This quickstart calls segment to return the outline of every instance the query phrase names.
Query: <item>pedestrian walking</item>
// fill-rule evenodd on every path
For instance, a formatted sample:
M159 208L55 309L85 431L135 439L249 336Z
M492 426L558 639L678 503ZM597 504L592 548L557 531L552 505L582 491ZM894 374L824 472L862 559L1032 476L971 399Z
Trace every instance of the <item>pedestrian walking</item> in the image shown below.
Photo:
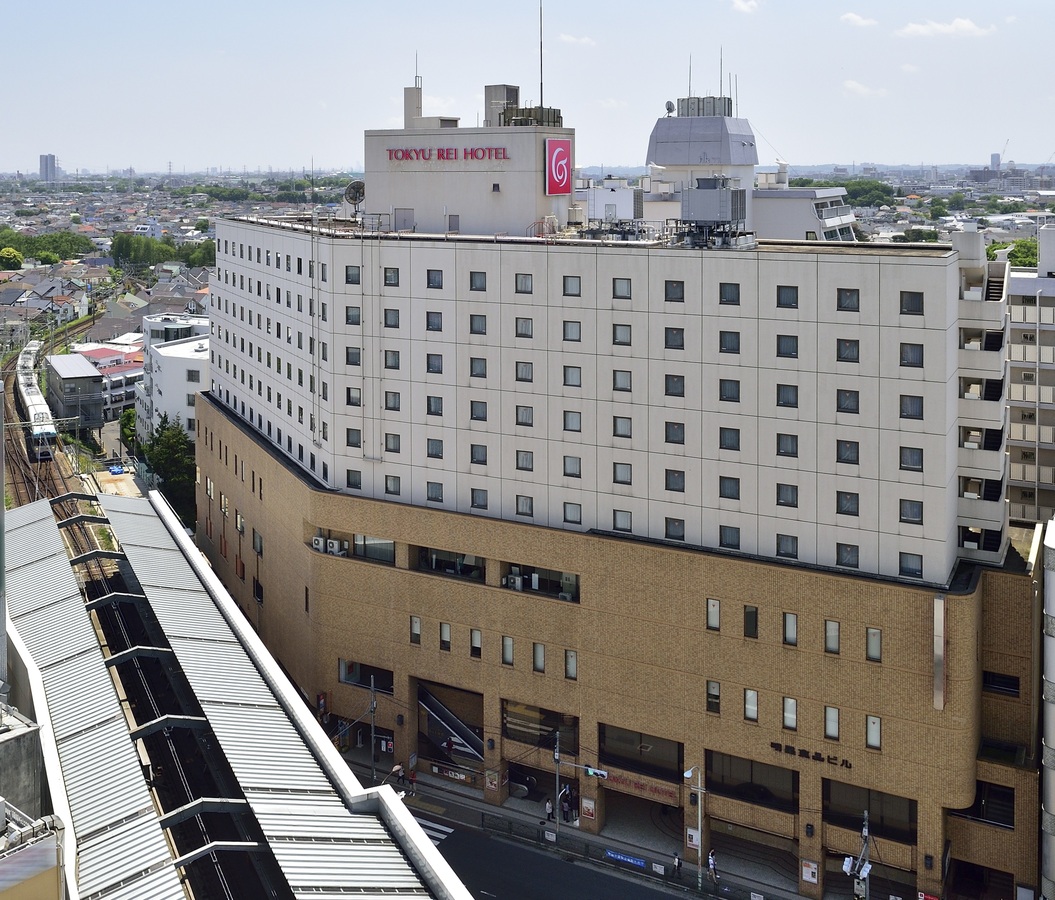
M561 800L561 810L564 823L569 823L571 819L570 813L571 809L570 802L566 793Z
M682 865L682 861L678 852L675 852L673 856L673 873L676 878L680 879Z
M410 795L415 797L416 793L416 769L411 769L409 773L409 781Z
M715 851L713 849L709 852L708 859L708 873L711 880L716 884L718 883L720 877L717 872Z
M396 778L397 783L406 784L405 771L401 760L395 767L394 771L397 777Z
M545 808L547 821L554 821L554 809L552 801L548 797L545 802Z

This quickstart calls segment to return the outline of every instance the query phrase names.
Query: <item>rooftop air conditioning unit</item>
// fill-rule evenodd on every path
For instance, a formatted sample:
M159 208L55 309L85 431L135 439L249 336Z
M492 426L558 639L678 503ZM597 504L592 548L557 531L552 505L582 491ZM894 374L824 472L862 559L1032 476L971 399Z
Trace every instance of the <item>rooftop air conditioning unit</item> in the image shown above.
M333 555L337 555L341 549L339 540L333 539L326 540L326 553Z
M965 541L963 545L964 549L973 550L977 550L978 546L977 542Z
M977 493L969 492L965 491L963 495L964 499L970 499L975 500L979 499L979 495Z
M509 576L508 580L508 584L511 589L518 591L523 591L523 577L518 575L514 576Z
M966 449L975 450L979 449L979 444L975 442L964 442L963 446L965 450Z
M312 537L312 546L315 551L320 552L326 552L326 538L319 536Z

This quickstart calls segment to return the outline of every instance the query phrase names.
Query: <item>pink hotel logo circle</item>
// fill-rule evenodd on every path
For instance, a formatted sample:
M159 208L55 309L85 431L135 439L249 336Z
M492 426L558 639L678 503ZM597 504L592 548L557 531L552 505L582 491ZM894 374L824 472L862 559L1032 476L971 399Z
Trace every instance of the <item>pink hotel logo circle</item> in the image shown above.
M572 178L571 139L546 139L546 195L567 195L572 193Z

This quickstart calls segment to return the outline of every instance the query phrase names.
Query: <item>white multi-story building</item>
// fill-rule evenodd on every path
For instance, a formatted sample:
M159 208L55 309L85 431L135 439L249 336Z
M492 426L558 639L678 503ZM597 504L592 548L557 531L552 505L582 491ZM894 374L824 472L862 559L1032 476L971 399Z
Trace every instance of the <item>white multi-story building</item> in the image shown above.
M164 414L170 422L180 421L192 442L196 438L195 411L195 394L210 382L209 349L209 321L207 317L164 314L145 317L143 321L144 343L144 380L135 387L136 435L141 444L147 442Z

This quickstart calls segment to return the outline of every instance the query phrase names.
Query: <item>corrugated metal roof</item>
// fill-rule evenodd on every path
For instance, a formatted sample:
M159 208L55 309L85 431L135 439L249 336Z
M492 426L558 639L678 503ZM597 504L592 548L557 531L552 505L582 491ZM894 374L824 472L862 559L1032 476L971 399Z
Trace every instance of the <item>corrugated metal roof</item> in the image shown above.
M302 736L172 538L163 541L156 528L161 524L148 501L107 495L99 497L115 536L129 561L237 779L268 840L272 852L296 897L316 899L354 894L362 900L389 897L397 890L401 896L433 896L378 816L350 812Z
M68 824L75 845L70 847L70 860L76 859L77 887L85 896L105 890L107 897L148 897L152 900L186 900L176 871L128 729L127 723L49 503L40 501L8 512L5 520L8 612L42 676L51 728L41 735L53 734L63 782L52 790L64 790L72 821Z

